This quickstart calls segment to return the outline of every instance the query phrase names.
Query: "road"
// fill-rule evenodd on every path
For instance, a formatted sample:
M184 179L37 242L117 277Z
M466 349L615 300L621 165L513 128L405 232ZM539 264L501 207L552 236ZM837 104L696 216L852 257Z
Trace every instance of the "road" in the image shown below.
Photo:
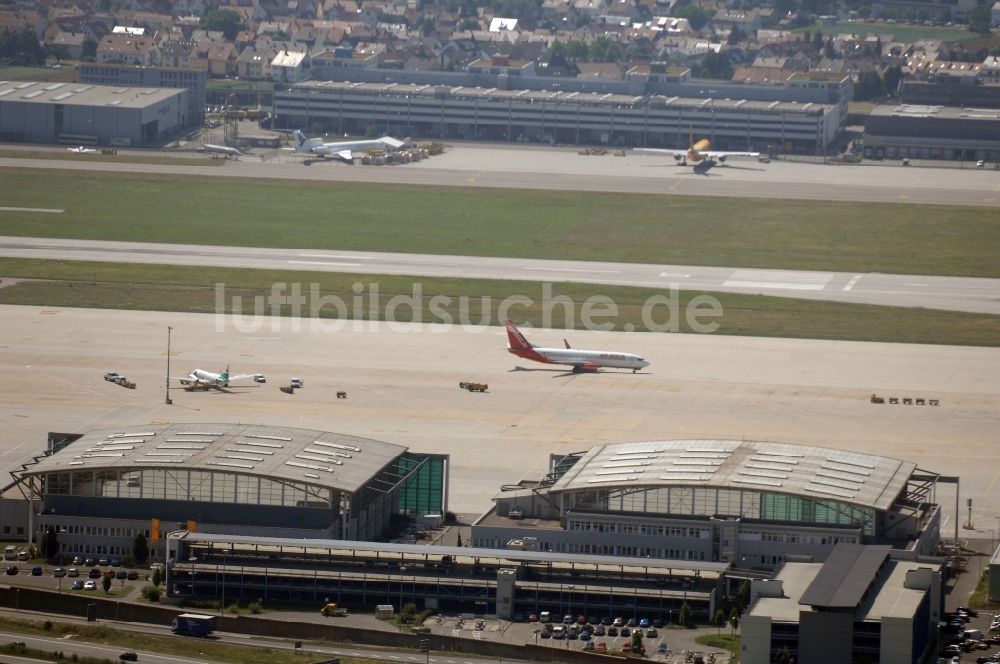
M383 167L350 166L320 161L307 166L302 159L281 151L261 151L222 165L187 166L85 161L63 152L59 160L0 158L0 167L168 174L205 177L233 177L442 186L466 186L502 188L734 197L738 198L818 200L987 206L1000 207L1000 175L992 169L905 168L887 163L840 165L776 161L769 164L734 160L700 175L688 167L677 167L670 158L631 151L622 156L580 156L575 149L522 146L461 144L449 147L445 153L417 163Z
M381 274L558 282L569 281L621 286L748 293L834 301L1000 314L1000 279L755 269L461 256L341 251L328 251L100 241L0 236L0 256L8 257L179 265Z

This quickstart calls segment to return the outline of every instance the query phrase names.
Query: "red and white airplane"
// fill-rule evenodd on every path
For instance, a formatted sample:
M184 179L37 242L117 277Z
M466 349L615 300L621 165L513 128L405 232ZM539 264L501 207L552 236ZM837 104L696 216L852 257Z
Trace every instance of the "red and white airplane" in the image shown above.
M573 350L564 338L565 348L543 348L535 346L528 341L512 322L508 320L505 324L508 336L508 352L522 358L544 363L571 365L573 373L596 372L600 367L632 369L633 373L651 364L643 358L634 354L608 351Z

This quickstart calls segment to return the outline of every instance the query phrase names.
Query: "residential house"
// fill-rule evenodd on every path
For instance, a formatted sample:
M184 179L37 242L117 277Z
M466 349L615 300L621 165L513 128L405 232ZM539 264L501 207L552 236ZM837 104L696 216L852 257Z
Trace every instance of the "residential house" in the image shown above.
M82 56L83 43L87 38L85 32L64 32L60 31L51 39L46 41L46 47L61 47L66 49L69 59L79 60Z
M279 49L277 44L269 40L259 40L252 43L242 50L236 61L236 75L242 79L253 80L271 80L271 63Z
M97 62L142 65L148 66L159 64L159 50L153 38L148 36L138 36L126 33L112 33L104 37L98 45L97 50Z
M188 67L205 71L212 77L222 77L233 75L236 71L236 55L235 46L228 42L197 42L192 50L188 62Z
M303 51L282 50L276 54L271 63L271 80L280 83L293 83L305 80L309 77L311 62L309 54Z

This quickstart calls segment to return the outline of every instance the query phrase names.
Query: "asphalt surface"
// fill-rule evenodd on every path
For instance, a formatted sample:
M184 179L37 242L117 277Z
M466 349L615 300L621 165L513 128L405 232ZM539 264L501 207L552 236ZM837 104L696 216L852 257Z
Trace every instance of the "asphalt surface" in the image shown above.
M765 165L754 160L732 160L702 173L675 164L669 157L629 151L623 155L583 156L576 149L535 146L460 144L449 147L444 154L406 165L374 167L313 160L305 162L300 156L279 150L258 151L220 166L183 166L74 160L74 154L62 152L60 160L3 158L0 167L169 174L212 177L242 177L403 184L423 186L456 186L710 196L762 199L783 199L1000 206L1000 172L988 169L902 167L886 161L852 165L773 161ZM144 153L139 154L180 154L188 157L193 153Z
M748 293L847 302L1000 314L1000 279L753 269L624 263L542 260L466 256L230 247L0 236L0 256L26 258L225 267L466 278L476 278L555 282L568 281L621 286Z

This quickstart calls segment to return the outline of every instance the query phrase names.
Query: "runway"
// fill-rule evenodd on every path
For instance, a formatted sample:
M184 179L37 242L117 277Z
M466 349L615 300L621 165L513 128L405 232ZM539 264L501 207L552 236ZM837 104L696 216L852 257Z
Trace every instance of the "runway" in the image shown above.
M973 522L989 529L1000 509L1000 467L995 462L996 423L1000 414L1000 353L986 348L674 334L574 332L574 344L582 348L636 352L652 362L647 371L572 375L510 356L503 328L391 324L375 321L330 322L283 318L265 320L256 331L239 331L232 317L195 314L6 306L0 308L0 371L11 379L0 384L0 463L6 468L43 449L48 431L73 432L162 421L266 423L341 432L406 445L415 451L451 454L450 509L462 514L481 514L502 484L544 475L550 454L582 451L597 443L668 439L725 437L818 445L909 460L928 471L961 477L962 519L966 497L973 498ZM224 394L171 391L173 405L164 405L167 326L173 326L171 372L177 376L198 367L215 371L230 363L235 373L265 372L269 383ZM871 404L870 394L940 400L940 406ZM946 532L954 529L954 487L943 486L935 497L944 507ZM102 380L107 370L126 374L139 385L131 391ZM552 330L532 330L529 338L541 345L558 345L563 334ZM306 386L291 396L278 391L291 375L303 378ZM459 390L458 382L486 381L490 390L483 394ZM336 390L346 390L348 399L333 398Z
M560 282L564 281L622 286L745 293L845 302L1000 314L1000 279L751 269L694 266L546 260L344 251L325 251L99 241L0 236L0 256L57 260L69 260L247 268L374 274Z
M314 161L307 166L300 157L278 150L259 151L223 165L188 166L103 162L66 159L61 160L0 158L0 165L5 167L184 175L203 177L236 177L416 185L421 186L459 186L729 197L753 199L784 199L987 206L1000 206L1000 174L993 170L979 169L904 167L881 163L840 165L779 161L763 164L750 160L731 160L700 175L691 168L678 166L668 157L628 151L624 155L582 156L574 149L533 146L504 146L461 143L448 148L444 154L411 164L377 167Z

